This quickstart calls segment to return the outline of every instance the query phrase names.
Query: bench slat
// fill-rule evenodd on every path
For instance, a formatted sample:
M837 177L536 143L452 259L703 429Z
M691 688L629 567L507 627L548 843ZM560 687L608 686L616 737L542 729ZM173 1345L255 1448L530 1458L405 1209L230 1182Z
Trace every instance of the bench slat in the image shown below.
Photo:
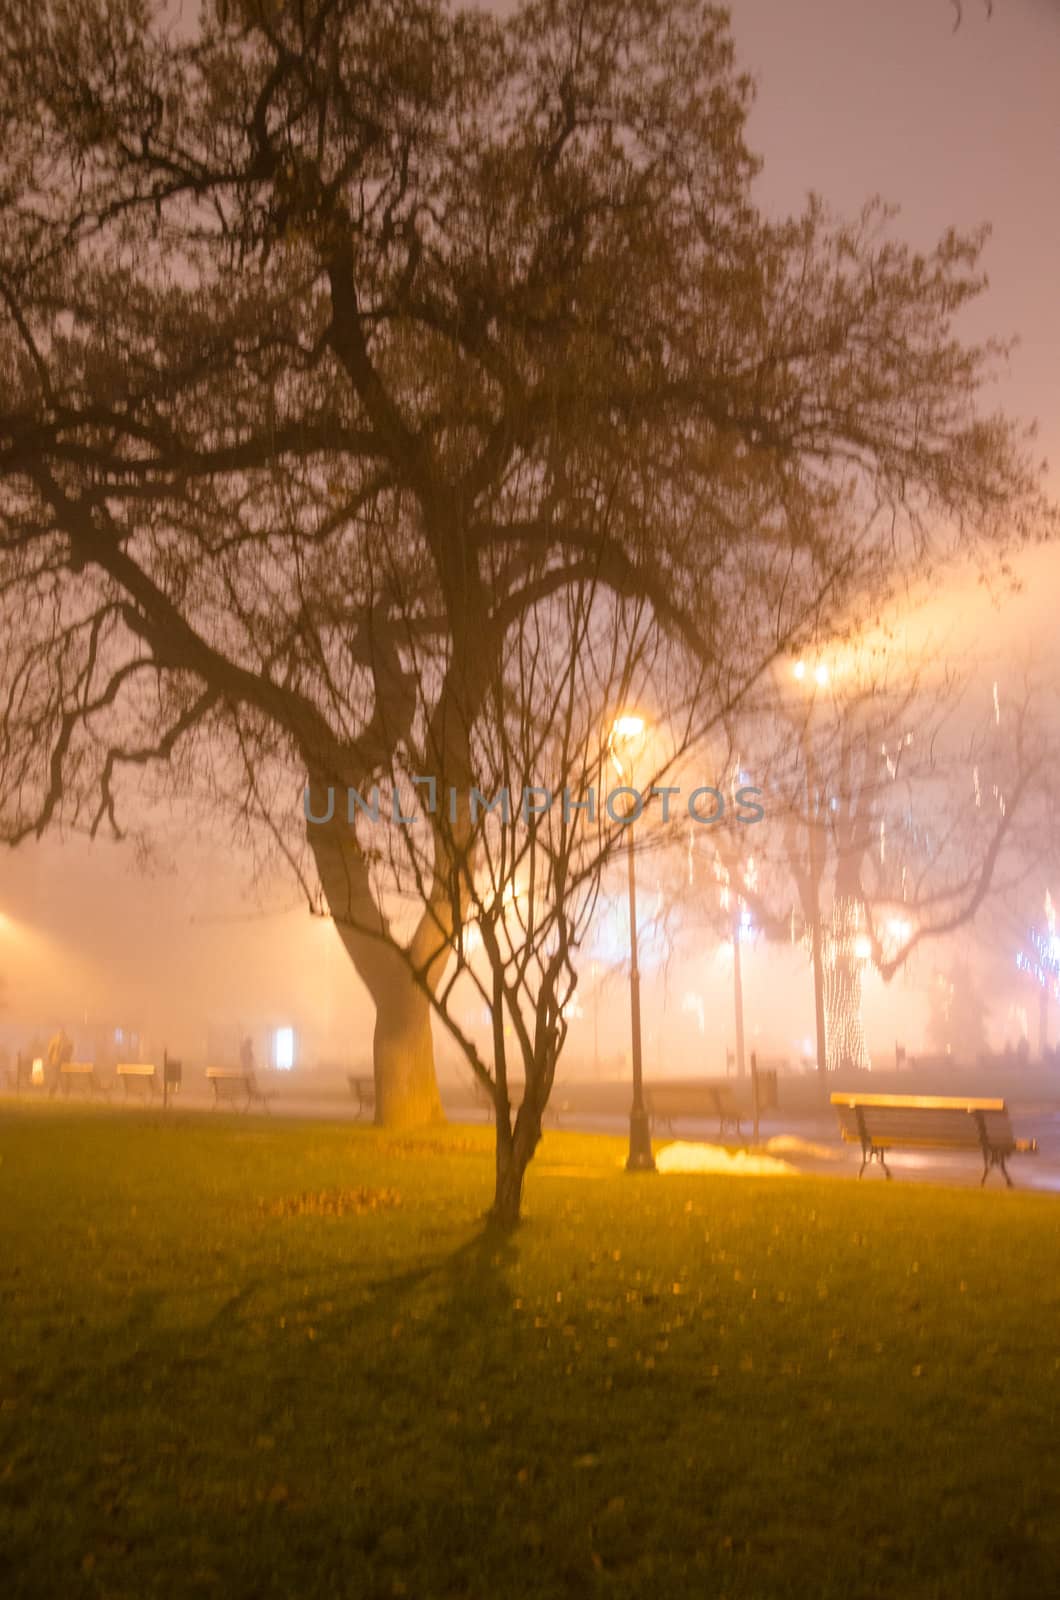
M867 1093L833 1093L830 1098L834 1106L846 1106L931 1109L951 1109L1004 1111L1006 1107L1004 1099L994 1098L928 1096Z

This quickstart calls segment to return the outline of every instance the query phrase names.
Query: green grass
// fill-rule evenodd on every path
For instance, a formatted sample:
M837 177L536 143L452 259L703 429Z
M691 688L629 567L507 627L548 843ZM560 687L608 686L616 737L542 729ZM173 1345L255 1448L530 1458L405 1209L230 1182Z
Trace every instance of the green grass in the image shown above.
M1058 1442L1060 1208L1050 1196L837 1179L627 1178L618 1141L549 1133L528 1181L526 1224L506 1242L482 1236L479 1220L490 1195L491 1157L485 1130L458 1129L405 1141L351 1126L215 1117L155 1118L49 1107L11 1111L0 1112L0 1590L5 1597L351 1597L698 1596L1038 1598L1060 1589L1060 1456Z

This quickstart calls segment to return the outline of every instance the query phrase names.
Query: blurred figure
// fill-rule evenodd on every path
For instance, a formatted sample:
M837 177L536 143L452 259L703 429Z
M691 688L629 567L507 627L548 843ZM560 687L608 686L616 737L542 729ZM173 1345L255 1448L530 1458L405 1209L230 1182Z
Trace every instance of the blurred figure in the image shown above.
M56 1034L52 1036L47 1048L46 1063L47 1084L50 1095L54 1095L59 1087L62 1067L72 1060L73 1045L64 1028L60 1028Z
M253 1045L250 1037L246 1036L242 1041L239 1053L241 1070L246 1073L252 1073L255 1069L255 1062Z

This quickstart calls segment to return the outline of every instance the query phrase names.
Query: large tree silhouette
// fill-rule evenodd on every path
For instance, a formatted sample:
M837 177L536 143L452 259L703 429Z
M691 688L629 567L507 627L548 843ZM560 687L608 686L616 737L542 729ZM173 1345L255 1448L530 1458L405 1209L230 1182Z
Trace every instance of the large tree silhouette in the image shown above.
M181 35L148 0L8 4L0 21L0 310L3 654L0 675L0 830L12 844L64 824L122 829L147 770L267 824L286 851L306 781L316 815L329 788L363 790L397 763L467 791L475 724L510 626L531 607L588 579L645 602L726 705L792 637L899 588L911 561L1021 540L1034 522L1035 478L1013 429L974 410L990 351L962 347L951 318L979 288L978 240L949 235L926 257L903 248L879 206L840 227L816 205L777 226L755 213L744 124L749 98L723 14L698 0L538 0L504 21L422 0L217 0ZM438 1115L427 998L409 965L438 983L463 912L441 836L417 918L402 921L341 809L306 835L326 902L374 1004L378 1115L394 1124Z

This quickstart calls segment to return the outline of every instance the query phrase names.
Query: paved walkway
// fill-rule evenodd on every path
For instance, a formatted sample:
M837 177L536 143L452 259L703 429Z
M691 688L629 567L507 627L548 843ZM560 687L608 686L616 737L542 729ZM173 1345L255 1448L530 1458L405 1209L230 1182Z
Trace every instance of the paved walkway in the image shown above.
M861 1160L859 1149L841 1143L832 1116L801 1113L785 1117L774 1114L760 1124L760 1147L802 1172L856 1179ZM1015 1111L1012 1118L1016 1138L1038 1139L1038 1155L1012 1158L1009 1166L1016 1189L1060 1192L1060 1104ZM896 1182L915 1180L978 1186L982 1168L975 1155L928 1151L895 1151L887 1157ZM270 1102L271 1115L285 1118L357 1121L357 1104L338 1090L307 1094L293 1082L280 1087ZM551 1113L548 1125L567 1131L624 1136L628 1128L627 1114L575 1108ZM732 1145L731 1136L720 1140L716 1122L689 1121L679 1125L674 1136L655 1137L656 1151L676 1139ZM473 1105L464 1093L443 1090L444 1109L451 1122L484 1125L490 1120L483 1108ZM182 1091L177 1102L182 1110L211 1111L209 1089L193 1080ZM143 1102L124 1103L119 1091L109 1100L115 1111L134 1113ZM864 1182L886 1182L876 1167L866 1171ZM1004 1187L996 1172L987 1179L988 1188ZM22 1092L27 1102L44 1095L39 1091ZM741 1143L750 1144L748 1123ZM0 1098L11 1101L15 1096L4 1093ZM147 1105L161 1106L160 1097ZM562 1094L553 1099L562 1106Z

